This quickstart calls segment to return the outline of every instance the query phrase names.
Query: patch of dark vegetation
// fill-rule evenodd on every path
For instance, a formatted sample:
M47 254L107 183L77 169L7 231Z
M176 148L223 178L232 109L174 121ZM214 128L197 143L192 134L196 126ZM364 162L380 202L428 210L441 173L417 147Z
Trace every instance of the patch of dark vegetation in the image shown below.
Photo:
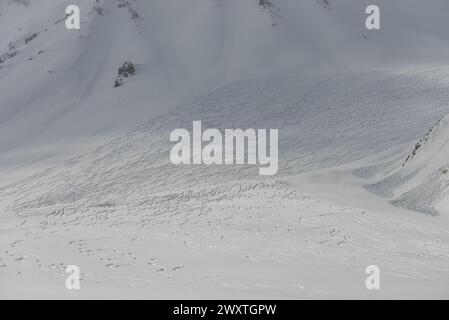
M135 75L136 73L136 69L133 63L129 61L126 61L118 70L118 77L116 81L115 82L114 87L119 87L124 84L123 83L125 78L128 78Z
M28 44L29 43L38 37L39 33L33 33L33 34L25 38L25 44Z

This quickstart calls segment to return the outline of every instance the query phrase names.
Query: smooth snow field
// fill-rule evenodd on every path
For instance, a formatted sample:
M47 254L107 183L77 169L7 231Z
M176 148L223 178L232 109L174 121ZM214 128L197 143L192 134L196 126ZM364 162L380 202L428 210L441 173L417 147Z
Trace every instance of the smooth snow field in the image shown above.
M238 1L234 0L110 0L106 1L0 0L0 299L449 299L449 34L449 1L377 1L383 10L381 31L365 30L363 5L355 1L305 0ZM192 121L201 121L204 128L279 129L279 170L275 176L259 176L259 165L173 165L170 160L170 133L177 128L192 129ZM80 31L65 29L65 6L79 4L82 14ZM81 290L66 289L67 267L76 264L81 272ZM380 289L367 290L365 269L373 264L380 269ZM136 68L131 77L121 78L119 69L127 60Z

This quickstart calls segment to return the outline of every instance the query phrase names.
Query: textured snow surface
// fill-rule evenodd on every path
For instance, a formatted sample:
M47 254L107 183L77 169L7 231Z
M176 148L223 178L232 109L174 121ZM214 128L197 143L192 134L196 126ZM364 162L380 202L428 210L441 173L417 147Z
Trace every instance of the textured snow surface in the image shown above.
M448 116L438 120L432 128L416 142L412 151L410 151L405 159L400 159L402 166L395 163L393 167L389 166L388 174L380 181L367 187L370 191L392 198L391 202L395 205L430 214L437 215L442 211L447 215L448 211L448 206L439 206L442 201L443 204L448 195L448 190L449 182L448 178L449 170L449 125ZM386 170L381 165L378 169L379 173Z
M0 298L449 298L449 148L449 40L447 16L448 1L377 1L383 9L381 32L367 32L363 23L364 4L353 1L272 0L263 7L258 0L77 1L83 13L81 31L68 31L64 29L65 6L74 1L32 0L0 0ZM170 131L179 128L190 129L197 119L206 128L279 128L279 175L260 178L257 166L177 166L170 164ZM79 265L82 274L81 291L69 291L65 289L66 265ZM381 269L381 291L367 291L365 267L374 264ZM131 60L137 71L115 88L119 67Z
M443 67L396 73L366 74L354 76L341 75L330 78L298 78L246 81L229 85L212 93L175 108L139 126L135 130L104 145L92 152L9 185L2 189L4 203L11 202L7 208L16 211L64 205L96 205L104 203L138 201L155 194L167 196L212 187L225 183L236 183L267 180L258 177L257 166L175 166L171 164L169 154L173 143L169 142L170 132L177 128L191 129L193 120L201 120L204 128L281 128L279 145L280 161L278 178L353 161L411 141L434 124L436 120L449 111L447 104L449 93L444 85L445 78L449 73L449 68Z

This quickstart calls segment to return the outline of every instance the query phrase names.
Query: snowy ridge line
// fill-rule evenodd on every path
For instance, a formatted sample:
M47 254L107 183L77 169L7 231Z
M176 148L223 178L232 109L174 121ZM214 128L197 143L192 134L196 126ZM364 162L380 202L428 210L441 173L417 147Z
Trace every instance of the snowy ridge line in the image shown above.
M66 17L62 17L53 22L40 27L37 29L30 30L27 32L21 32L20 36L15 36L9 40L8 45L8 50L6 53L0 54L0 68L9 67L14 66L11 64L7 66L1 65L9 60L10 60L23 54L29 54L26 49L35 42L39 42L39 38L43 35L47 33L52 32L54 27L65 21ZM32 61L36 56L44 53L46 49L41 42L40 44L32 47L29 51L35 51L31 53L27 59L28 61ZM31 2L23 2L27 6L31 5ZM39 46L40 50L36 50ZM18 3L22 2L17 1Z
M447 207L439 204L447 201L449 193L449 116L445 116L444 118L440 119L414 144L414 148L412 152L406 151L404 156L399 159L395 158L381 162L375 166L371 175L378 174L382 176L378 181L365 186L369 191L390 199L391 203L396 206L436 216L440 215L442 210L447 215ZM355 174L362 176L368 168L355 170Z

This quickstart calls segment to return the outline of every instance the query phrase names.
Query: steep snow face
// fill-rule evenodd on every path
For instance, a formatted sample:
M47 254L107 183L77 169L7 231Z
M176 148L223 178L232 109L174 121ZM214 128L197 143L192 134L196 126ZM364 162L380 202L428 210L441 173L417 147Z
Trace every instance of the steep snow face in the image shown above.
M449 67L416 67L448 62L447 0L395 0L380 0L382 31L367 32L364 26L364 3L357 0L78 0L82 13L81 31L67 31L64 27L64 8L73 0L0 0L0 240L0 297L75 297L63 286L67 264L79 264L83 280L79 297L230 298L392 298L425 297L448 298L449 235L444 221L396 207L360 187L361 182L351 174L357 166L351 162L395 147L396 156L378 165L355 171L361 176L382 179L391 174L392 178L376 189L397 201L438 171L445 177L446 137L444 119L402 168L415 140L449 112ZM257 166L176 166L170 163L170 133L177 128L191 129L193 119L202 121L204 128L279 128L280 173L274 177L259 177ZM382 291L364 290L365 267L374 263L382 267ZM443 186L435 184L430 204L437 210L449 207ZM419 210L426 198L413 193L401 204ZM397 66L396 71L379 70Z
M448 294L449 238L447 223L397 208L347 182L341 172L324 174L301 180L295 174L343 163L405 143L413 139L448 112L448 67L348 76L254 80L235 83L170 110L90 153L0 189L0 207L3 214L0 218L0 297L74 297L63 285L66 265L78 264L82 271L82 288L78 297L89 298L286 298L446 298ZM206 126L218 128L280 127L281 173L273 178L260 178L256 166L176 166L169 163L170 131L176 128L190 128L193 114ZM382 291L365 290L365 267L374 263L382 268ZM334 199L330 201L316 190L328 192L329 186ZM353 204L334 202L335 198L346 201ZM329 281L329 273L337 280Z
M448 214L448 209L447 204L449 193L449 116L446 116L435 124L414 146L413 151L409 151L406 157L389 166L390 169L388 175L375 184L368 186L368 189L392 199L391 202L395 205L422 212L437 215L440 213ZM399 169L392 169L399 166Z
M33 0L23 1L1 0L0 11L0 165L10 166L32 159L48 159L71 147L69 154L79 151L77 144L97 143L113 135L125 132L144 120L158 115L160 111L199 95L205 94L225 84L245 79L305 75L366 70L409 65L444 63L449 59L447 24L445 13L449 11L449 3L444 0L433 0L432 5L419 1L376 1L382 8L382 31L367 32L364 25L365 9L363 2L320 0L266 0L201 0L107 1L77 0L82 12L81 31L67 31L64 26L65 8L72 1ZM118 70L127 60L136 64L136 75L119 88L114 88Z
M365 157L408 142L432 125L439 118L449 112L447 82L449 69L445 67L387 73L367 74L352 76L277 79L244 81L229 85L212 93L179 106L149 121L127 134L112 141L93 152L10 185L0 190L4 204L8 203L8 209L20 213L36 210L50 211L59 206L95 206L102 203L123 203L144 201L150 195L158 195L158 201L163 202L166 197L188 197L195 189L201 194L229 192L228 183L237 189L245 187L245 183L256 183L273 180L258 177L258 166L191 165L177 166L170 163L170 150L173 145L169 140L171 131L180 128L191 130L193 120L201 120L204 128L243 128L278 128L280 133L279 149L280 159L278 178L342 164Z

